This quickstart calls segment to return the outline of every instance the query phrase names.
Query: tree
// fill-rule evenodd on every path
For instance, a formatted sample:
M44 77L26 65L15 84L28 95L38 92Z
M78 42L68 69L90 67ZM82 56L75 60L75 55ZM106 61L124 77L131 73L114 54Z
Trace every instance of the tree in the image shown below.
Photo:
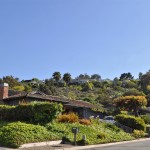
M81 79L90 79L90 76L89 75L85 73L86 74L81 74L76 78Z
M146 95L142 92L134 88L132 89L131 89L123 93L123 96L144 96Z
M93 74L92 76L91 74L91 79L101 80L101 76L98 74Z
M134 88L138 87L138 85L136 81L137 80L124 80L123 82L122 80L122 85L121 86L125 88Z
M121 86L122 82L123 81L120 81L116 76L113 80L113 87L120 86Z
M14 86L13 89L17 91L24 91L25 89L26 88L22 85L18 85L20 86Z
M136 117L140 116L138 114L139 109L142 108L142 107L147 105L147 98L146 100L145 96L123 96L118 98L117 97L114 101L115 105L116 105L116 108L120 108L122 110L133 111Z
M140 72L139 74L139 78L140 80L143 74Z
M45 79L45 84L50 87L53 86L54 86L55 82L53 78L49 78L51 79Z
M102 82L96 81L92 81L92 82L94 86L94 87L98 88L102 88Z
M24 91L27 92L31 92L32 90L31 85L30 87L27 83L24 87Z
M40 80L37 78L32 78L32 81L36 81L38 83Z
M85 91L92 90L93 88L93 84L91 82L87 82L82 85L82 90Z
M121 74L120 79L121 80L130 80L134 78L130 72L126 73Z
M4 77L3 78L3 83L8 83L10 88L14 88L13 87L21 85L18 80L19 80L19 78L15 78L12 76L6 76Z
M148 94L149 93L148 88L148 87L150 84L150 69L147 73L146 71L146 74L143 74L140 78L139 85L140 83L141 89L142 89L144 93Z
M63 80L67 83L68 86L68 84L71 80L71 75L69 73L65 73L63 76Z
M54 72L53 75L53 80L54 78L57 83L61 78L61 73L59 72Z

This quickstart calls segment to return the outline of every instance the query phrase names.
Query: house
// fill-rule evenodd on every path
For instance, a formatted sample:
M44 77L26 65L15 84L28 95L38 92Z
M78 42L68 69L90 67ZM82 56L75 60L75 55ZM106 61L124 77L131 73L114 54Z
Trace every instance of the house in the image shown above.
M92 82L96 81L100 82L100 80L92 79L85 79L75 78L77 79L72 79L70 83L71 84L80 84L78 85L83 84L88 82Z
M15 92L10 91L7 83L3 83L5 84L0 84L0 100L1 104L10 105L18 105L22 103L29 103L35 101L40 101L38 102L45 101L61 103L62 104L65 111L66 112L73 112L78 113L79 117L85 118L89 118L90 116L94 116L94 117L98 116L101 118L105 117L104 116L104 114L100 112L96 111L93 111L93 109L97 109L100 108L96 105L91 104L91 103L79 100L74 100L63 97L62 97L47 95L43 93L38 91L32 92L27 93L27 92ZM11 94L9 93L11 92Z
M34 86L41 84L45 82L44 80L35 80L34 78L30 80L23 80L20 82L29 84L31 85Z

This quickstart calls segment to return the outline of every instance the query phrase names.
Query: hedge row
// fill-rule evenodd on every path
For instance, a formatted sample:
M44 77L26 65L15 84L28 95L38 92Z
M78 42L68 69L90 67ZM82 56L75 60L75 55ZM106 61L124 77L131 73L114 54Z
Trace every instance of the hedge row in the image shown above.
M31 103L24 105L14 106L0 105L0 120L3 121L25 121L35 123L46 123L52 121L61 111L62 113L62 106L61 104L45 102L39 102L35 103Z
M128 115L120 114L116 116L116 120L120 123L129 127L133 129L141 130L145 131L146 127L146 125L144 121L144 120L139 117L130 116Z

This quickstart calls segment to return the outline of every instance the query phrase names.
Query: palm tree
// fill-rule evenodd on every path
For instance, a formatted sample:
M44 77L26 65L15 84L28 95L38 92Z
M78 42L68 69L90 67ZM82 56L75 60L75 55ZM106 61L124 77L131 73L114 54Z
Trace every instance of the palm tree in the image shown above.
M70 73L66 73L63 75L63 79L67 84L68 86L68 84L71 80L71 74Z
M58 82L61 78L61 73L59 72L54 72L53 75L53 80L54 78L57 83L58 83Z

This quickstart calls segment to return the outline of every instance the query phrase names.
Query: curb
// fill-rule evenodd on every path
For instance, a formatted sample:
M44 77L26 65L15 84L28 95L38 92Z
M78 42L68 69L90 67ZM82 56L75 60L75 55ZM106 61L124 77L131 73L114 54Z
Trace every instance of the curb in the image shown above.
M100 144L96 145L82 146L78 146L70 148L63 148L63 150L71 150L69 149L74 150L80 150L93 148L102 147L111 146L121 144L131 143L138 142L146 141L150 140L150 138L144 138L146 139L141 139L129 141L118 142L114 143Z
M5 147L0 147L0 150L15 150L15 149L12 149L12 148L5 148ZM17 149L16 150L17 150Z
M59 140L57 141L50 141L35 143L29 143L21 145L19 148L24 148L35 147L42 146L46 146L59 145L62 141L63 140ZM1 150L1 149L0 148L0 150Z

